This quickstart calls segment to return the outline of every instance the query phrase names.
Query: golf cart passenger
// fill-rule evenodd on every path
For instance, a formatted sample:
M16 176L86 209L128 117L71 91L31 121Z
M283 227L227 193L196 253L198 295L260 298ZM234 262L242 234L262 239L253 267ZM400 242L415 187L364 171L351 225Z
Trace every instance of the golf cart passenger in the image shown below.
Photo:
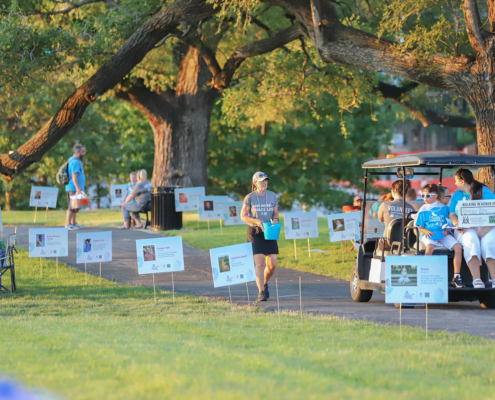
M421 233L423 234L421 239L426 247L425 256L432 255L435 248L438 244L441 244L450 250L454 250L455 254L453 263L454 267L454 277L452 282L453 286L460 288L465 287L460 275L462 262L462 245L452 236L448 230L442 227L448 223L449 211L447 206L436 201L439 196L439 187L435 184L426 184L422 190L422 194L425 204L420 208L416 222L416 226L418 226Z
M394 201L386 201L381 204L378 210L378 218L380 222L385 222L385 226L384 237L387 231L388 225L391 221L398 218L402 219L403 213L403 199L404 195L403 186L403 180L398 180L393 183L391 189L391 193ZM415 212L415 210L410 204L406 202L406 216L410 213ZM406 180L405 191L407 192L411 186L410 180Z
M495 231L490 226L486 227L477 227L464 229L458 228L455 233L456 239L463 245L464 257L473 277L473 287L477 289L486 287L480 277L481 257L485 259L491 278L495 278ZM461 167L455 174L455 184L458 188L452 197L450 205L450 218L454 226L458 226L458 202L465 200L491 200L495 199L495 194L487 187L480 182L475 180L471 171ZM492 282L492 288L495 288L495 279Z
M441 203L447 206L448 206L450 201L452 197L452 195L451 195L448 187L440 185L441 186L438 186L439 191L439 195L437 199L437 202Z

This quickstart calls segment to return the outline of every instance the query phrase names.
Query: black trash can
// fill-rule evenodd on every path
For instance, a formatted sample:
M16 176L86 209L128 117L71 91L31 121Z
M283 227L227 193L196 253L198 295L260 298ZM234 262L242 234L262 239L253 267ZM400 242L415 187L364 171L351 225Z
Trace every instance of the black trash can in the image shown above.
M151 194L151 228L156 231L182 229L183 225L182 216L182 212L175 212L175 199L174 197L175 187L153 187Z

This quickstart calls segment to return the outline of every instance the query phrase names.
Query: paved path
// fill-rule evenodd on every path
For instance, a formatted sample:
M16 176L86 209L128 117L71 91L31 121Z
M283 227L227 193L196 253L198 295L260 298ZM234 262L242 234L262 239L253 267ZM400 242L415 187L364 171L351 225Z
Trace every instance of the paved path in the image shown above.
M393 304L385 304L385 296L376 292L369 303L356 303L350 298L349 281L278 267L270 283L270 300L262 305L269 311L277 311L275 278L278 282L280 309L299 311L300 307L299 288L299 276L302 281L302 304L304 311L312 313L331 314L344 318L360 320L367 320L384 324L399 324L399 311ZM478 303L463 302L428 307L428 329L433 330L447 330L451 332L461 332L495 339L495 310L483 310ZM136 260L135 240L162 236L150 230L119 230L115 228L84 228L83 231L112 231L113 239L113 255L114 261L103 265L102 274L105 278L122 283L152 286L152 275L139 275ZM211 273L209 254L184 243L185 271L174 274L175 288L176 292L212 297L230 298L228 287L214 289ZM425 308L402 310L402 323L406 325L426 327ZM75 263L77 231L69 231L69 257L60 260L79 270L84 272L84 265ZM232 300L238 304L248 304L246 284L231 286ZM172 290L171 274L155 274L155 284L165 290ZM27 248L28 240L28 227L22 226L17 229L17 245ZM258 292L255 283L249 283L248 287L251 303L255 300ZM97 275L99 271L99 264L88 264L88 272ZM4 229L4 237L15 230L11 226Z

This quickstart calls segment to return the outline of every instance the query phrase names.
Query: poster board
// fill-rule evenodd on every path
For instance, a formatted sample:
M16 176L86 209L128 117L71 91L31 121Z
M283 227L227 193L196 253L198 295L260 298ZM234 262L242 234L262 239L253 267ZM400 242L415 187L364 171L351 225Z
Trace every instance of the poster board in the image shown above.
M215 288L249 282L256 281L252 244L251 242L241 244L212 249L210 249L210 258L211 262L214 286Z
M285 238L288 239L315 238L319 237L318 229L317 212L294 212L292 213L284 213L284 220Z
M30 201L29 206L34 207L41 207L56 208L58 193L58 188L51 187L35 186L31 187Z
M76 263L96 263L112 261L112 232L97 232L77 233L77 254Z
M112 207L117 206L121 206L124 202L128 195L128 184L118 184L116 185L111 185L111 205Z
M37 228L35 229L29 229L29 257L68 257L68 230L65 228Z
M361 221L361 212L352 212L348 213L342 213L330 215L327 216L330 236L330 241L333 242L353 240L355 239L355 232L354 221Z
M448 261L447 256L434 255L432 256L389 256L385 257L386 267L386 303L448 303Z
M495 200L471 200L467 201L458 201L458 225L462 228L466 228L488 226L495 226Z
M237 225L246 225L248 224L241 220L241 212L243 204L241 200L236 202L229 202L223 203L224 213L224 221L226 226Z
M199 210L199 202L198 198L201 196L205 196L205 187L193 187L191 188L176 188L174 192L175 204L175 208L176 212L191 211L195 211Z
M139 275L143 274L166 273L171 272L184 271L184 261L182 237L178 236L176 237L171 237L155 238L136 240L136 246L138 269Z
M223 204L229 201L228 196L198 196L199 208L199 219L207 219L205 220L213 219L215 220L224 218Z

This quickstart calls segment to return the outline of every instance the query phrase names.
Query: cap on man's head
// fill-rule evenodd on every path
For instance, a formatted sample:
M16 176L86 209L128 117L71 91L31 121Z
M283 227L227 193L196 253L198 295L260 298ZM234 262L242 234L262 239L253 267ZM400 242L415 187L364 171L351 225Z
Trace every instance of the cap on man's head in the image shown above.
M260 182L266 180L270 180L270 178L264 173L260 171L259 171L254 174L252 179L253 183L258 182Z
M362 201L362 198L359 196L355 196L353 200L353 202L360 201Z

